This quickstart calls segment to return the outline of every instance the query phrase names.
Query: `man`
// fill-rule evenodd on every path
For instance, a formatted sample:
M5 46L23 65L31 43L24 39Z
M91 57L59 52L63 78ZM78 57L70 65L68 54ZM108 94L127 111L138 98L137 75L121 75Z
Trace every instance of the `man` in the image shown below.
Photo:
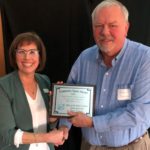
M150 142L147 131L150 125L149 112L150 114L150 69L148 69L150 65L150 48L140 43L134 42L126 38L129 27L128 16L128 11L124 5L115 0L103 0L94 10L92 14L93 32L96 45L85 50L80 55L73 66L68 79L68 83L79 84L92 84L96 85L96 97L93 117L89 117L81 112L68 112L71 118L67 120L61 120L60 123L61 128L67 130L70 126L69 122L74 126L82 128L83 139L81 149L84 150L135 150L146 150L150 149ZM67 139L67 131L65 136Z

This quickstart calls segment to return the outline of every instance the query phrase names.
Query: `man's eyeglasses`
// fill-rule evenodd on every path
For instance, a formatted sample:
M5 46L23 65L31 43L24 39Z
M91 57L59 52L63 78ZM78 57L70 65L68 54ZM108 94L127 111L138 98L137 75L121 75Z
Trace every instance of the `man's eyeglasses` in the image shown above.
M17 55L24 57L25 56L28 54L29 56L34 57L38 55L39 55L39 50L35 49L26 50L22 49L17 49L16 51Z

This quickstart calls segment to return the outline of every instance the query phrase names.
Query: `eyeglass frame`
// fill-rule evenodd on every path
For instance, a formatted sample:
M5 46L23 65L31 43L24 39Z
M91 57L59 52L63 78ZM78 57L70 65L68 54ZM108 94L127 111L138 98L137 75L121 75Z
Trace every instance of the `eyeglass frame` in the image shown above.
M41 52L37 49L31 49L27 50L23 49L16 49L16 54L18 54L18 55L23 57L27 55L28 53L30 57L31 56L34 57L40 54L38 53ZM19 50L20 52L20 53L18 52ZM35 53L30 53L33 52ZM22 52L23 53L21 53L21 52Z

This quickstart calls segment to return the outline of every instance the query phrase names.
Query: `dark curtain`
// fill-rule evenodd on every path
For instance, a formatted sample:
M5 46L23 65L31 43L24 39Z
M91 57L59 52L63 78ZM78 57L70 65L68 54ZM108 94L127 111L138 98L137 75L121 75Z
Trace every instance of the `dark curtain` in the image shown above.
M46 66L42 73L47 74L50 78L52 83L58 80L66 81L68 74L73 63L81 51L90 46L94 43L93 41L91 23L91 18L90 16L92 11L97 4L103 0L0 0L0 5L2 14L3 26L4 42L6 65L6 70L8 74L12 69L9 64L8 57L8 50L11 42L16 35L22 32L33 31L40 35L44 42L47 49L47 61ZM130 13L129 17L130 23L130 29L128 35L130 39L138 41L148 45L150 45L150 21L149 17L150 13L150 0L145 0L141 2L140 0L119 0L126 5ZM69 138L64 145L56 148L58 150L80 150L81 137L81 133L80 128L71 127Z
M86 0L50 0L52 1L46 0L15 0L4 0L2 3L2 14L4 34L4 41L5 53L8 57L8 49L13 38L19 33L29 31L33 31L39 34L43 40L46 46L47 50L47 61L46 66L43 72L47 74L50 78L52 82L56 82L57 80L61 80L65 81L67 77L70 70L71 66L75 59L83 49L89 47L92 43L91 19L90 16L90 3ZM8 73L12 70L9 65L8 58L6 56L6 69Z
M149 18L150 12L150 1L148 0L142 0L144 1L138 0L118 0L126 6L129 12L129 18L130 26L128 34L128 38L131 38L129 39L134 40L150 46L150 16ZM101 0L93 0L92 10L99 2L103 1Z
M92 33L90 11L91 13L91 5L92 5L91 1L85 0L37 0L1 0L1 6L3 25L3 30L6 65L6 69L7 73L13 71L9 64L8 55L8 50L11 43L13 39L16 35L20 33L29 31L33 31L40 35L44 42L47 49L47 61L46 66L42 73L47 74L50 78L52 83L58 80L62 80L65 82L69 73L71 67L73 63L81 51L93 44L93 40ZM62 150L80 150L81 133L79 128L72 127L70 131L69 140L62 146L55 149Z

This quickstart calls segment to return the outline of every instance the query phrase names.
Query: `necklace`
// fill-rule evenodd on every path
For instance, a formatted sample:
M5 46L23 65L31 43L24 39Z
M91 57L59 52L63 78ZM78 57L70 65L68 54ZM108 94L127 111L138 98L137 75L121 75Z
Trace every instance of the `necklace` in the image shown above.
M35 99L36 98L37 88L37 82L34 75L25 75L20 72L19 71L19 76L22 83L24 89L32 99Z
M36 83L32 85L27 87L27 89L26 89L28 94L34 99L36 98L37 88L37 83Z
M31 97L34 99L36 98L37 88L37 82L35 81L33 81L29 83L24 82L23 85L24 89L29 95Z

